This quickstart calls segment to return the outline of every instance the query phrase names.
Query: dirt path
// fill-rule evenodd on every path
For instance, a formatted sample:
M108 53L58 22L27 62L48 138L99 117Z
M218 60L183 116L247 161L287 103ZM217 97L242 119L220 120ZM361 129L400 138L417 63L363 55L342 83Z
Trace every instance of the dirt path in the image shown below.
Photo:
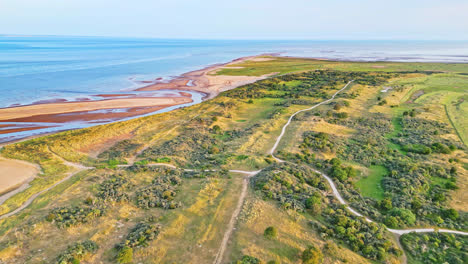
M232 234L239 214L246 197L250 178L262 171L262 170L253 171L229 170L231 172L245 174L242 184L242 187L238 202L228 224L228 226L225 232L219 249L214 261L214 264L218 264L222 263L228 242ZM18 208L11 212L0 216L0 220L17 213L28 206L41 194L48 191L63 182L69 179L74 175L84 170L95 169L92 167L87 167L80 164L70 162L65 160L58 155L51 151L51 152L65 164L76 169L74 172L70 172L66 177L47 188L33 195L23 204ZM273 155L292 120L297 114L314 109L319 106L327 103L333 100L337 95L348 87L353 81L350 81L341 89L334 94L331 98L321 102L309 108L297 111L289 117L288 121L283 127L281 133L276 140L273 147L270 151L270 153L277 162L286 162ZM403 229L400 230L396 229L385 228L390 232L394 234L398 240L400 235L413 232L420 233L434 232L449 233L463 235L468 235L468 232L445 229L425 228ZM364 216L348 205L339 192L331 178L325 174L312 168L311 169L325 178L331 187L333 194L341 204L345 205L348 210L353 214L360 217L364 217L366 221L371 222L374 221ZM170 164L158 163L153 163L145 166L165 166L173 168L178 168L175 166ZM118 167L128 167L132 165L118 165ZM194 171L189 169L183 169L186 171ZM145 148L139 152L140 154ZM209 170L213 172L217 170Z
M274 144L274 145L270 151L270 153L275 160L279 162L284 162L284 161L274 156L274 153L280 142L286 131L286 129L290 124L293 118L298 114L302 112L309 111L319 106L327 103L333 100L336 96L337 95L348 87L354 80L350 80L344 87L333 94L331 98L321 102L309 108L297 111L290 116L287 122L283 127L281 133L276 140Z
M273 155L280 142L286 132L286 129L290 124L293 118L298 114L302 112L311 110L319 106L327 103L333 100L337 95L348 87L353 81L353 80L346 84L343 88L339 90L329 99L321 102L311 107L306 109L300 110L291 115L287 122L283 127L281 133L276 140L274 145L270 151L270 153L275 160L279 162L286 162ZM314 172L318 173L327 180L332 189L334 195L341 204L346 205L346 208L353 214L360 217L364 217L367 222L373 222L372 220L356 211L355 209L351 208L340 194L333 181L330 177L323 173L315 169L311 168ZM387 228L388 231L397 235L401 235L406 234L413 232L422 233L429 232L433 232L436 230L433 228L405 229L399 230ZM438 232L450 233L464 235L468 235L468 232L459 231L455 230L443 229L438 229Z
M72 177L76 174L84 170L85 169L81 169L74 172L72 172L68 173L66 177L55 183L51 186L39 192L34 194L25 202L20 206L14 210L8 213L4 214L0 216L0 220L9 217L18 213L22 210L27 207L39 196L44 193L48 191L65 181L66 181Z
M306 109L300 110L291 115L287 122L283 127L281 133L276 140L274 145L270 151L270 153L274 159L278 162L285 162L285 161L275 156L274 154L281 140L285 134L287 128L290 124L293 118L298 114L302 112L307 111L314 109L319 106L327 103L333 100L336 96L338 94L347 88L353 81L353 80L346 84L343 88L338 91L329 99L319 103L311 107ZM401 235L410 233L414 232L419 233L423 233L436 232L447 233L463 235L468 235L468 232L459 231L457 230L441 229L429 228L425 228L403 229L399 230L386 227L386 230L390 232L396 236L399 247L404 251L400 243L399 238ZM353 214L357 216L362 217L369 222L374 222L371 219L361 214L353 208L348 205L339 192L336 186L331 178L325 174L315 169L311 168L314 172L318 173L325 178L331 187L333 194L341 204L345 205L347 210ZM403 263L407 262L406 254L403 254Z
M29 183L41 172L41 168L36 164L20 160L8 159L0 156L0 205L4 203L8 199L17 193L18 193L30 187Z
M74 171L67 173L65 177L47 188L42 190L41 191L34 194L20 206L14 210L8 213L4 214L0 216L0 220L9 217L18 213L31 204L37 197L46 192L52 189L58 185L68 180L75 175L80 172L85 170L94 169L94 167L87 167L77 163L73 163L65 160L49 149L52 154L59 159L66 165L75 169Z
M248 171L230 170L232 172L247 174L247 175L243 180L242 187L238 202L229 222L225 233L224 234L221 244L215 259L213 263L216 264L221 264L224 257L224 254L226 250L227 244L229 240L234 229L234 225L236 224L238 216L242 208L247 192L249 181L249 179L261 171L262 170L256 171L251 171L253 172Z

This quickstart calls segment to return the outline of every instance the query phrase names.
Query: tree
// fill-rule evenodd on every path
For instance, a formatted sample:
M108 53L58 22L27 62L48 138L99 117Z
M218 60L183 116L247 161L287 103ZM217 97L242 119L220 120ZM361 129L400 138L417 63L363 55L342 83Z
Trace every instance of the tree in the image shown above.
M118 263L123 263L121 264L130 263L133 261L133 250L131 247L125 246L119 251L117 258Z
M321 204L321 200L320 195L318 192L315 192L312 196L307 199L306 198L305 204L307 209L311 209L316 212L319 210Z
M450 208L452 209L448 209L444 211L444 215L445 217L455 221L456 220L459 218L459 214L457 210Z
M333 169L332 170L331 175L341 181L342 181L346 180L348 175L347 172L340 167L339 166L335 166L331 168Z
M302 256L302 260L304 264L317 264L322 263L323 257L323 255L321 251L313 246L309 246L308 248L303 251Z
M269 227L267 227L264 232L264 235L266 238L273 239L277 237L277 229L275 227L271 226Z
M212 127L214 133L219 134L221 131L221 127L218 125L214 125L213 128Z
M246 255L244 255L241 260L237 261L237 263L235 264L260 264L263 262L258 259L258 258Z
M398 219L396 217L392 216L388 216L385 220L385 225L386 225L391 228L396 228L398 225Z
M383 199L380 203L380 207L385 210L391 210L393 207L391 199L387 198Z
M415 223L416 219L416 217L410 210L402 208L395 208L390 211L390 213L391 215L399 218L407 225L412 225Z

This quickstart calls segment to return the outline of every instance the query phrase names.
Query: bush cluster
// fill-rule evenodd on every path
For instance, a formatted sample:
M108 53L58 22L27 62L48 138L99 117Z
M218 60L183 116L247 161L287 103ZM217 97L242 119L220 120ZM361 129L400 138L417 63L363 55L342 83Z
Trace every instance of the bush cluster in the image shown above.
M57 259L57 264L78 264L82 260L88 255L96 252L98 248L98 246L94 241L88 240L86 240L82 242L78 242L68 247L66 251L58 256Z
M182 181L180 177L173 175L167 176L160 176L154 179L153 183L136 192L136 198L138 207L146 209L157 207L168 209L173 209L177 208L181 206L181 202L175 202L174 199L177 193L177 189L181 182Z
M322 237L326 238L331 237L340 239L350 246L352 250L359 253L368 258L378 260L383 260L387 258L388 253L397 254L401 253L396 246L385 237L385 226L375 223L369 223L364 218L355 216L350 213L341 205L331 204L329 208L323 210L322 215L324 218L324 224L317 222L312 222L311 224L316 227L321 234Z
M252 179L252 183L255 189L260 191L267 197L279 201L283 208L296 210L299 211L304 211L310 198L316 196L320 191L327 190L327 186L322 177L307 167L293 164L274 164L264 169Z
M410 255L414 259L421 263L428 264L450 263L453 264L462 264L468 262L468 239L466 236L442 233L431 233L423 234L411 233L409 234L402 235L400 239L403 246Z
M46 218L49 221L55 222L55 223L59 228L63 228L73 226L82 223L86 223L98 217L102 216L105 212L105 207L102 203L97 205L88 205L67 207L56 208L51 211Z

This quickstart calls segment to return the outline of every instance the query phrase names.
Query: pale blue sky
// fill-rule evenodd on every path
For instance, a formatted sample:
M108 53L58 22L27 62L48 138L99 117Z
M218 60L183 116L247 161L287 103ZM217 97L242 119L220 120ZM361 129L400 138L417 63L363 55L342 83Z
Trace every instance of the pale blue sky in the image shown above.
M169 38L240 39L464 39L468 39L468 0L320 0L232 0L228 1L218 0L0 0L0 34L108 36L127 36Z

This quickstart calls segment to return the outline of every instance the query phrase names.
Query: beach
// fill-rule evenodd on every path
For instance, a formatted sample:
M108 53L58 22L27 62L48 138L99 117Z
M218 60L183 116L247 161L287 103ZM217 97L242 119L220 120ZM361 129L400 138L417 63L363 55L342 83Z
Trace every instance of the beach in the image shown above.
M0 142L16 141L21 139L70 129L79 128L141 116L185 106L196 103L216 97L221 92L266 78L267 76L231 76L217 75L216 72L224 67L248 60L260 59L260 55L239 58L227 63L212 65L199 70L189 72L173 78L168 81L162 81L161 77L150 80L141 81L145 86L123 93L103 93L73 101L69 101L62 98L56 98L49 100L42 100L32 104L0 108ZM200 99L194 99L194 94L200 94ZM71 126L68 124L79 124L78 126Z
M200 92L207 94L205 99L209 99L213 98L222 92L228 90L266 78L269 75L261 76L248 76L216 75L216 72L227 66L234 67L233 65L249 60L265 59L260 57L267 54L261 54L263 55L243 57L224 64L220 64L207 67L203 69L190 72L183 74L167 83L163 82L159 82L137 89L137 91L150 91L170 89L187 89Z

